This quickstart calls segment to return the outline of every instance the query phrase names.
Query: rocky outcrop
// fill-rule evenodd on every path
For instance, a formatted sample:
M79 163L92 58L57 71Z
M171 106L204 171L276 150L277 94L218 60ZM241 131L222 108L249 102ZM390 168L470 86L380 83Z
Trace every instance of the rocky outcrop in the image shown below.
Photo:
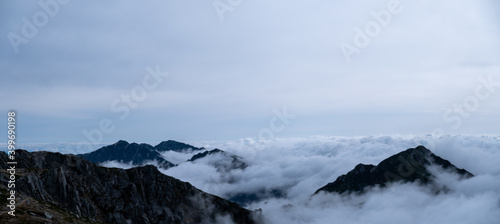
M126 170L122 169L101 167L80 157L47 152L29 152L22 150L16 150L17 171L16 190L21 194L26 195L44 203L52 204L73 214L77 217L85 217L92 221L107 223L218 223L228 219L238 223L255 223L252 212L242 208L237 204L198 190L190 184L162 174L156 167L152 166L137 167ZM7 154L1 151L0 160L1 167L6 169ZM2 172L2 182L6 181L6 174ZM6 187L6 182L1 184Z
M471 173L463 169L459 169L448 161L434 154L429 150L423 146L419 146L399 153L384 160L376 166L372 165L358 164L355 168L346 174L340 176L334 181L317 190L315 194L320 192L343 193L362 193L366 188L375 186L384 187L390 183L397 182L418 182L424 185L432 184L434 178L433 174L429 171L428 166L433 165L437 166L448 172L456 173L465 179L473 176Z

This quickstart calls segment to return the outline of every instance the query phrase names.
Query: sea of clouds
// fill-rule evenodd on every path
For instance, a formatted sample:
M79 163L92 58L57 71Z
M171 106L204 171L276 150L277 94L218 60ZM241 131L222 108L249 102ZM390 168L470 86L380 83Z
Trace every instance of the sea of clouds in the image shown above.
M419 136L363 136L359 137L317 136L302 138L278 138L271 141L259 141L250 138L223 142L185 142L198 147L204 147L208 150L215 148L240 156L249 166L244 169L223 170L212 165L226 158L221 155L210 156L191 162L184 162L197 152L191 152L187 154L172 152L162 154L166 159L180 165L161 172L187 182L202 190L228 199L237 194L246 193L254 193L263 199L244 205L249 209L262 209L262 215L266 223L438 223L500 223L500 136L481 135L477 136L464 135L446 136L423 135ZM316 190L351 170L359 163L376 165L384 159L399 152L422 144L438 156L448 160L459 168L463 168L474 174L473 178L461 180L457 176L438 169L431 169L437 178L437 183L448 188L448 192L435 195L432 190L412 183L406 184L394 184L384 189L374 188L364 195L341 196L334 194L323 193L312 196ZM113 161L102 165L110 167L130 168L134 166ZM283 192L278 196L271 194L273 190Z
M234 170L227 172L219 172L210 165L213 158L209 158L193 163L184 163L162 172L188 182L207 192L227 198L237 193L248 192L260 192L265 199L245 206L250 209L261 209L265 220L269 223L494 223L500 223L500 136L470 136L466 135L446 136L423 135L421 136L385 136L333 137L317 136L305 138L281 138L263 142L252 139L224 142L200 142L194 145L210 148L218 148L243 157L250 166L243 170ZM459 180L458 176L444 172L438 169L431 169L436 176L438 184L446 186L450 191L436 195L430 189L414 184L395 184L386 189L373 189L367 194L347 197L331 194L312 195L316 190L351 170L359 163L370 164L377 164L384 159L401 151L423 144L437 155L474 174L475 177L465 180ZM266 192L279 189L285 192L285 196L277 198Z

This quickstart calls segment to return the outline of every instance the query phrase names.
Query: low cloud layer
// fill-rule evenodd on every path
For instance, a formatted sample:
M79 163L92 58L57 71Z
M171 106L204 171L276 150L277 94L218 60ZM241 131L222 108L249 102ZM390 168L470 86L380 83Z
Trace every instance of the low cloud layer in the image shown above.
M496 136L436 136L428 135L422 136L313 137L292 139L288 138L262 143L247 139L232 142L208 143L199 143L206 148L217 147L245 158L250 165L244 170L235 170L222 174L208 164L208 160L202 160L196 163L186 163L163 172L188 182L205 191L228 198L236 193L262 192L277 189L285 191L285 197L277 198L270 197L246 206L251 209L262 208L265 219L270 223L330 223L334 220L340 223L497 223L500 218L500 168L496 164L500 164L500 138ZM438 185L445 186L449 191L436 196L431 190L414 184L397 184L387 189L373 189L370 193L361 196L343 197L331 194L324 194L311 197L315 190L334 180L339 176L351 170L357 163L377 164L382 160L405 149L415 147L423 144L437 155L450 161L458 167L466 169L477 176L467 180L458 180L457 176L437 170L432 171L438 178Z
M471 136L467 135L443 136L425 135L421 136L383 136L333 137L319 136L304 138L280 138L273 141L260 142L253 139L243 139L225 142L186 142L195 146L209 149L218 148L241 157L249 166L244 169L223 170L212 166L215 162L225 159L221 154L212 155L192 162L184 162L195 153L185 154L174 152L161 154L168 160L174 161L180 165L161 172L187 182L204 191L229 199L238 194L256 194L260 200L244 205L250 209L262 209L263 218L269 223L417 223L498 223L500 216L500 136ZM384 159L401 151L423 144L437 155L448 160L459 168L464 168L476 176L466 180L459 180L457 176L432 167L430 169L437 178L437 185L448 190L436 196L431 189L412 184L395 184L385 189L373 188L368 194L347 197L331 194L312 195L316 190L351 170L359 163L370 164L377 164ZM112 161L101 165L111 167L129 168L133 165Z
M346 197L330 194L322 194L306 199L289 199L281 200L273 199L250 206L262 208L264 216L269 223L375 223L420 223L497 223L500 219L500 182L497 177L485 177L479 176L468 180L451 182L446 184L454 189L449 193L436 195L424 188L415 184L398 184L383 190L375 189L365 195ZM480 187L486 185L488 187Z

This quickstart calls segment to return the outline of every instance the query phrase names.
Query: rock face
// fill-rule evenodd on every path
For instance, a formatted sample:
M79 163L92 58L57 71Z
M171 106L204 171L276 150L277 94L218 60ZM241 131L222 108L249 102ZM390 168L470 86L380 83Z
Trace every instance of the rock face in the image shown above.
M317 190L315 194L320 192L343 193L353 193L351 192L362 193L368 187L378 186L383 187L390 183L398 181L405 182L413 182L417 181L425 185L433 182L433 176L427 167L431 165L435 165L449 172L456 173L466 179L474 175L463 169L459 169L448 161L434 154L429 150L423 146L419 146L399 153L384 160L376 166L372 165L358 164L355 168L346 174L340 176L334 181Z
M244 209L236 204L210 194L205 193L197 189L190 184L165 175L160 172L153 166L138 167L126 170L122 169L101 167L80 157L47 152L29 152L22 150L16 150L17 170L16 191L44 203L49 203L68 211L78 217L85 217L93 221L104 223L222 223L228 218L236 223L248 224L256 222L252 218L253 212ZM7 154L0 151L0 163L3 169L6 169ZM2 172L2 182L6 181L6 174ZM4 187L7 183L1 183Z
M220 171L228 171L234 169L244 169L249 166L244 162L242 158L236 155L229 153L226 152L219 149L213 149L215 150L207 151L194 155L190 160L189 158L188 162L193 162L199 160L203 158L209 157L213 155L218 155L222 156L222 160L218 160L210 163Z
M158 152L173 151L177 152L181 152L189 150L195 151L199 150L203 150L205 148L198 148L191 145L175 141L171 140L167 140L169 141L164 141L154 147Z
M89 153L77 155L90 161L96 163L101 163L109 161L116 161L124 163L132 163L132 165L141 165L149 161L156 161L159 167L165 169L175 166L174 164L166 160L151 145L145 144L129 143L125 141L121 140L116 143L108 146L103 147L95 151Z

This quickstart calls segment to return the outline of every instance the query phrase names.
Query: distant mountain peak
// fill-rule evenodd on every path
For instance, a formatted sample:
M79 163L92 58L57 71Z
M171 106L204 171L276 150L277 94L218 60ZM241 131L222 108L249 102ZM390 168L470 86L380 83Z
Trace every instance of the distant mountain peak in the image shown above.
M436 165L449 172L457 173L464 178L468 178L474 176L466 170L457 168L447 160L433 154L430 150L425 147L420 145L415 148L411 148L396 154L380 162L377 166L361 164L356 165L354 169L345 174L340 176L333 182L329 183L315 192L315 195L321 191L341 194L354 192L363 193L366 188L376 186L384 187L390 183L399 181L404 182L413 182L417 181L423 184L428 184L433 182L434 175L426 168L430 165Z
M157 151L161 152L170 151L181 152L186 150L190 150L190 149L194 151L198 150L202 150L205 148L198 148L188 144L172 140L167 140L169 141L163 141L154 147Z
M101 163L111 161L116 161L124 163L131 163L134 165L142 165L146 162L151 161L156 161L159 167L165 169L175 166L176 165L164 159L151 145L143 143L140 144L136 143L129 143L123 140L120 140L114 144L102 147L95 151L89 153L77 155L90 161L96 163Z
M124 140L120 140L115 143L113 144L116 145L121 145L126 144L127 145L130 143Z

